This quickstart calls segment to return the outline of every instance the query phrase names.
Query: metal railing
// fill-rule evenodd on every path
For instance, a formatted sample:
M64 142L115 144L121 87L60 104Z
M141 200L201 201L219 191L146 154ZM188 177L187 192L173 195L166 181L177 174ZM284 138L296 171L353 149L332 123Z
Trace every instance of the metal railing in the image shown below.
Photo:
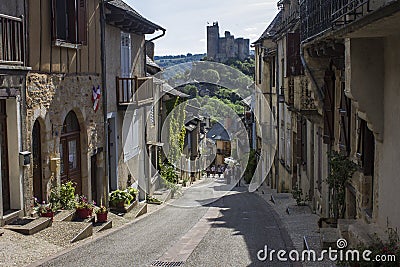
M24 27L23 18L19 18L6 15L0 13L0 64L24 65L25 52L25 48Z
M301 31L301 41L310 39L323 33L330 30L342 27L349 23L353 22L366 15L370 10L370 0L330 0L332 1L324 0L301 0L300 5Z

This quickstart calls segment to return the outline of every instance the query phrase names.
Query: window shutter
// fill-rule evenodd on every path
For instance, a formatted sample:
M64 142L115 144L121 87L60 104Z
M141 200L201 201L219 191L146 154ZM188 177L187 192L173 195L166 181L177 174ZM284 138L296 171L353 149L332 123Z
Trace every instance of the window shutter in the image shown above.
M51 3L51 16L52 36L51 35L52 41L55 41L57 38L57 33L56 20L57 22L56 15L56 0L52 0Z
M287 76L292 76L290 75L296 76L300 75L303 73L301 60L300 57L300 35L299 31L297 31L293 33L288 33L287 38Z
M77 16L78 22L77 20L78 39L78 43L84 45L88 44L87 43L87 19L86 0L78 0L77 7Z
M297 122L297 141L296 139L297 145L297 163L301 165L302 163L302 128L302 118L298 117Z
M374 157L375 147L374 136L371 130L369 130L365 123L364 139L363 146L363 161L364 167L363 165L364 174L368 176L369 176L373 175L374 169Z
M76 0L67 0L67 16L68 20L67 21L68 25L67 30L67 36L66 41L67 41L71 43L76 43L77 41L76 23L77 19L76 12Z
M341 120L341 124L340 139L339 141L341 150L346 152L349 156L351 147L350 146L350 127L351 119L350 121L351 109L351 100L346 97L344 91L345 90L344 83L342 83L341 94L341 100L339 113L340 113Z
M325 144L331 144L334 139L334 84L334 76L333 72L329 71L328 70L325 74L325 84L323 88L324 90L325 95L324 100L324 134L323 138Z

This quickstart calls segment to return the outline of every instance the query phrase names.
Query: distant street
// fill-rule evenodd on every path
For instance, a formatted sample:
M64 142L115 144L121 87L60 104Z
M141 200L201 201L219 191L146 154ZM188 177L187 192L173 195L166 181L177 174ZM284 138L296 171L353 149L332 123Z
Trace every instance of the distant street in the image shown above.
M291 246L290 240L285 230L280 228L281 223L268 203L255 194L246 192L246 187L235 187L230 191L231 186L224 185L223 178L216 180L210 178L186 190L181 198L172 202L167 206L120 230L115 231L109 235L77 248L58 258L50 261L41 266L152 266L172 266L172 262L178 266L265 266L271 265L257 260L257 252L266 245L271 249L284 249ZM288 266L288 263L274 263L270 266Z

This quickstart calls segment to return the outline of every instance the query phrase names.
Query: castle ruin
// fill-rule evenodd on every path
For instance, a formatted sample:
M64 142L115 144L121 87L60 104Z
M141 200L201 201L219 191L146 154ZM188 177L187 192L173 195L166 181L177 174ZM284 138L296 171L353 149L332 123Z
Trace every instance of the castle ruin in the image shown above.
M231 35L229 31L225 31L225 36L220 38L219 31L219 27L218 22L214 22L213 25L207 26L207 59L223 63L232 58L236 58L242 60L249 56L249 46L250 42L249 39L239 38L235 39L233 35Z

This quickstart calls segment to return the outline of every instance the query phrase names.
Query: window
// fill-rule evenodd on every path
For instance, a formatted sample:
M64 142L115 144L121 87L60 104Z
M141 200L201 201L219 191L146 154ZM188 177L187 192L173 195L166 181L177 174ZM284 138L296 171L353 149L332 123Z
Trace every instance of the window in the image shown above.
M86 0L52 0L52 34L53 34L52 38L56 45L60 45L64 43L77 44L86 45L87 41L87 28L86 5Z

